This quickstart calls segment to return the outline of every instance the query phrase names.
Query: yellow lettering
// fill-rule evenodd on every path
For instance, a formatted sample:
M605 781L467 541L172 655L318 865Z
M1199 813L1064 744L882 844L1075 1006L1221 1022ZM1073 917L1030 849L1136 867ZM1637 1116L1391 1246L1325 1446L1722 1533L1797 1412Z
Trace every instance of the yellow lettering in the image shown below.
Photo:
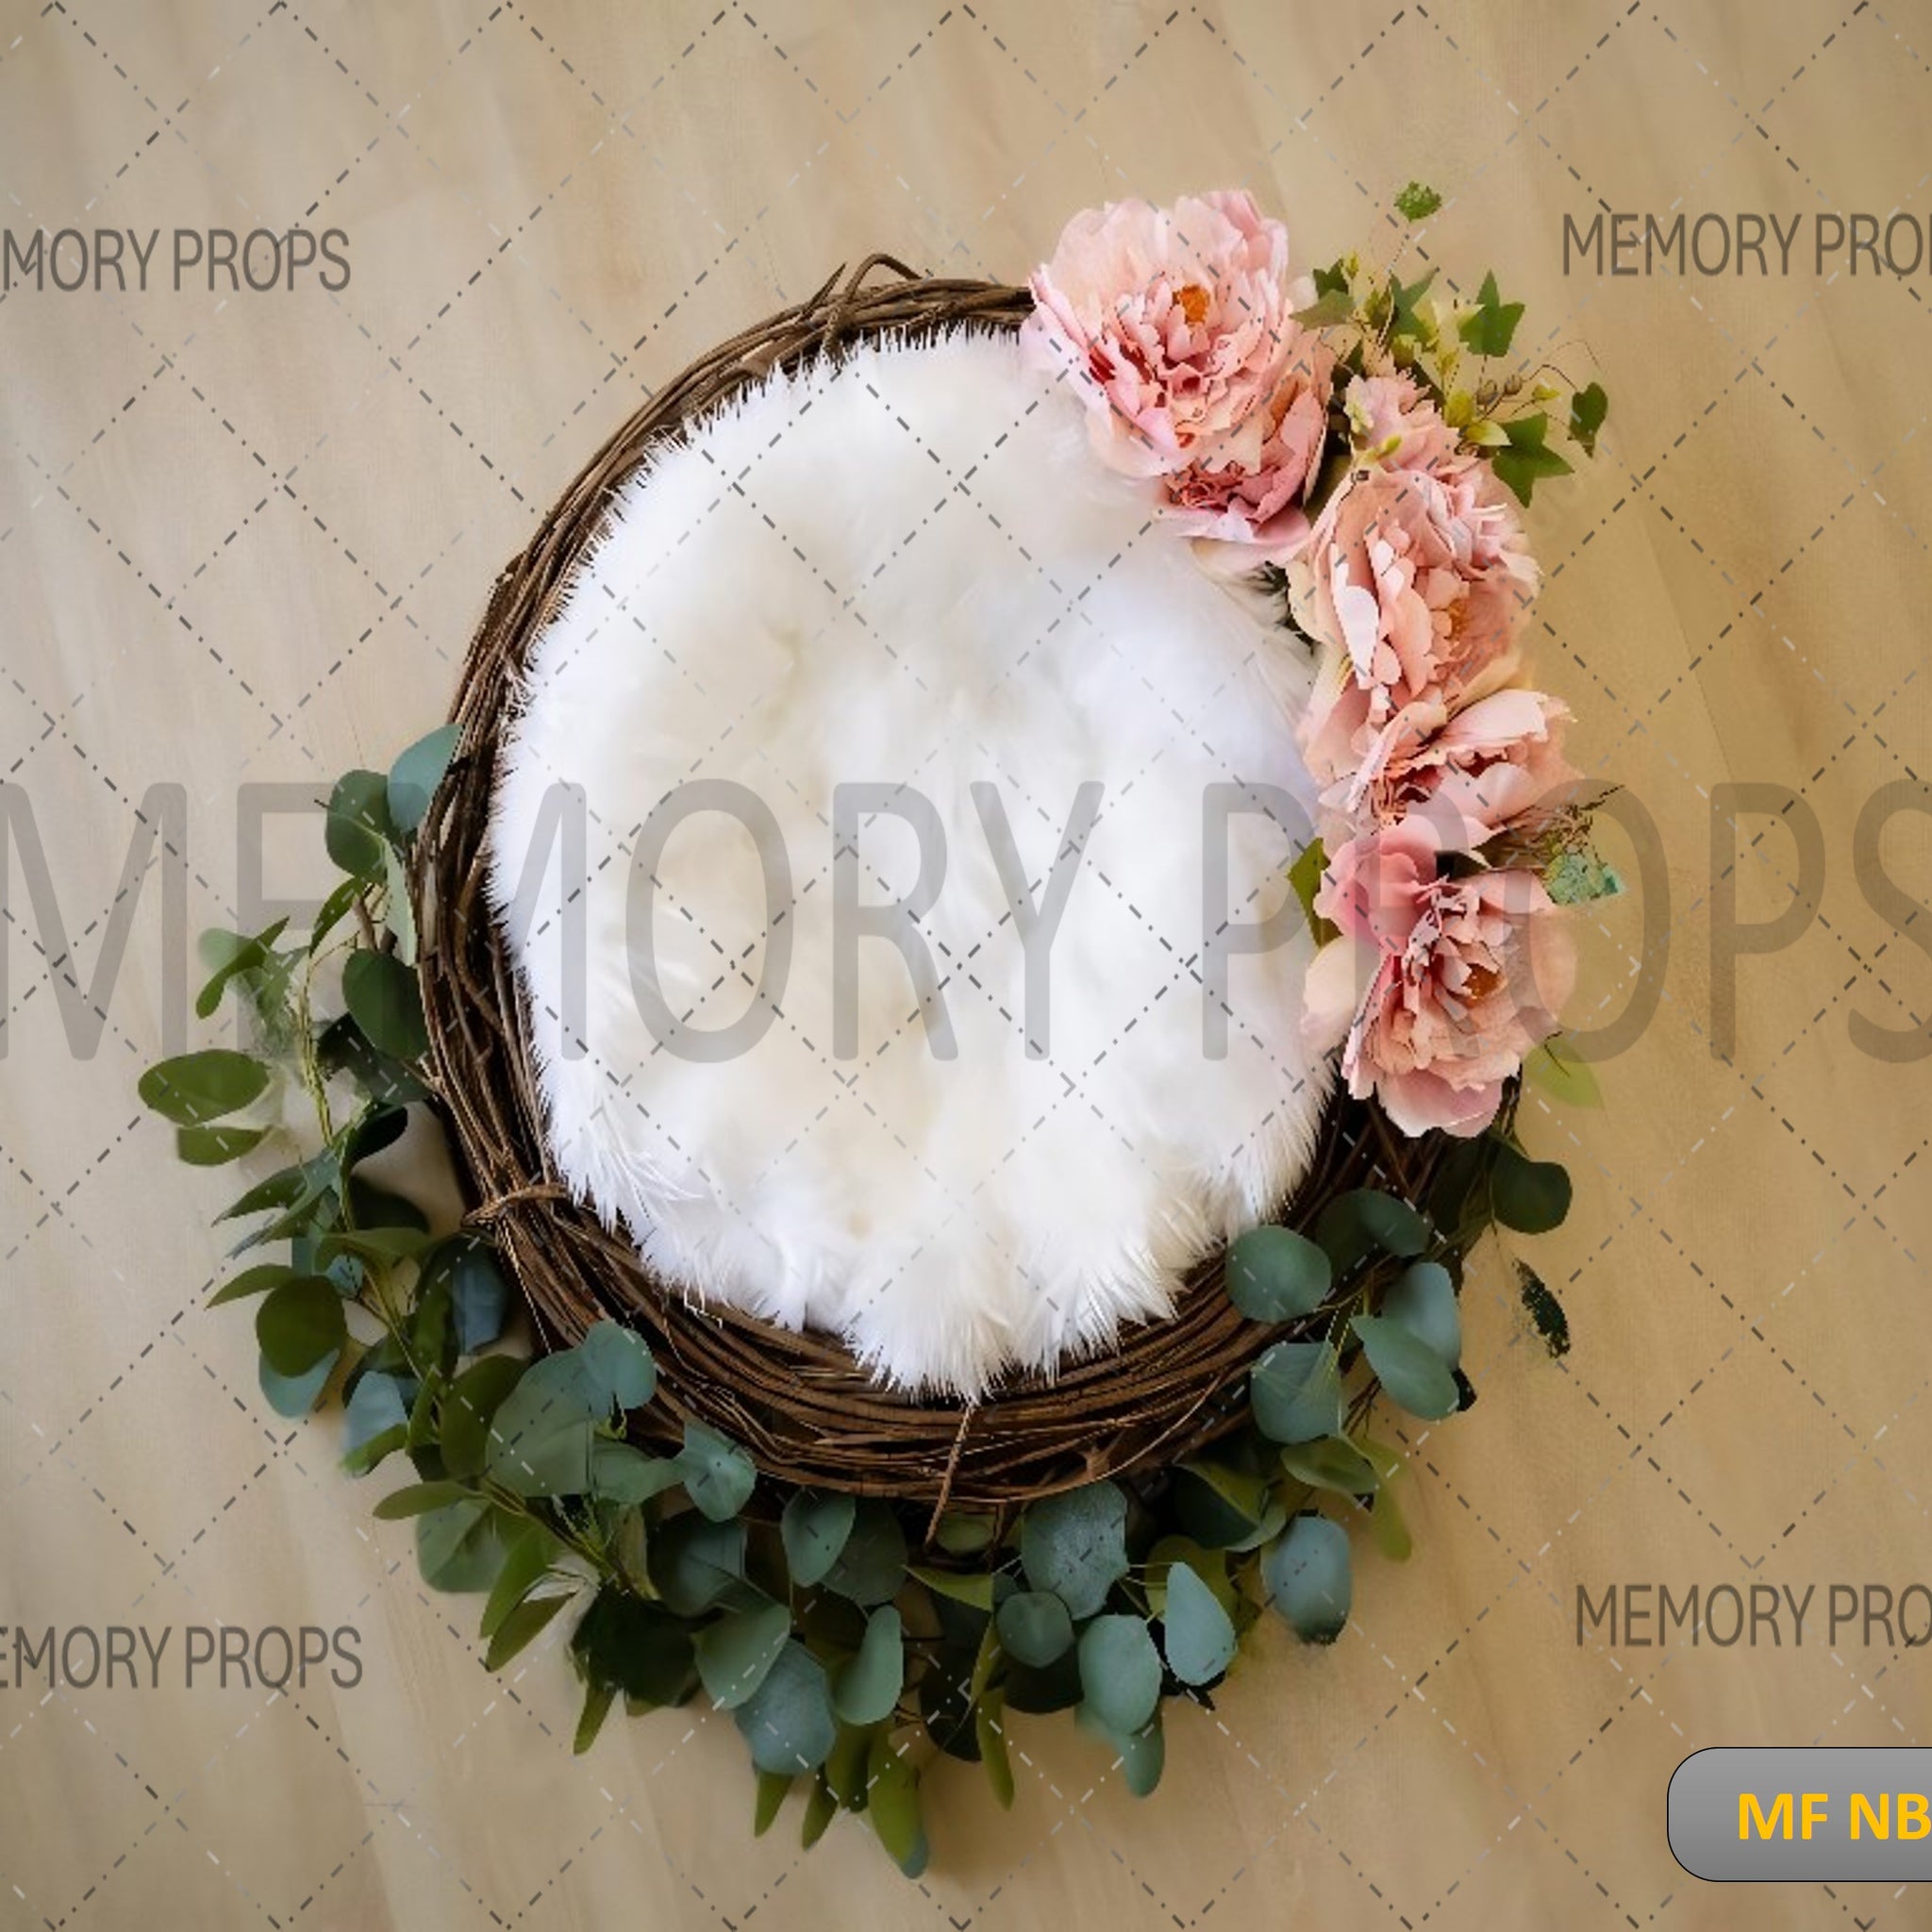
M1759 1838L1765 1840L1778 1834L1788 1840L1793 1835L1792 1797L1789 1792L1779 1793L1774 1802L1770 1816L1766 1816L1755 1792L1745 1791L1740 1794L1738 1835L1740 1840L1747 1839L1754 1824Z
M1851 1800L1850 1838L1855 1840L1861 1839L1861 1821L1870 1827L1874 1837L1883 1840L1890 1838L1890 1794L1881 1792L1876 1812L1864 1793L1853 1792Z
M1822 1825L1828 1822L1827 1807L1828 1794L1821 1792L1807 1792L1803 1795L1802 1806L1801 1837L1807 1841L1811 1839L1814 1824Z
M1927 1795L1923 1790L1897 1793L1897 1835L1902 1840L1916 1840L1925 1838L1932 1829L1932 1816L1928 1816Z

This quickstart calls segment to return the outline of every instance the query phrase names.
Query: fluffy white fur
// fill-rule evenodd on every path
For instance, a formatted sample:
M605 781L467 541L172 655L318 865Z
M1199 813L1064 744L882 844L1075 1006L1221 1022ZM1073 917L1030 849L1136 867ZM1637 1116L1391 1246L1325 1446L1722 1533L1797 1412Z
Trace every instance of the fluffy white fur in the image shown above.
M565 1053L561 861L552 858L529 933L511 932L527 990L551 1141L560 1173L672 1282L784 1324L834 1330L891 1383L976 1394L1010 1364L1051 1367L1113 1344L1122 1324L1162 1317L1191 1263L1265 1211L1303 1174L1330 1075L1297 1039L1307 936L1233 963L1228 1057L1210 1063L1202 1048L1202 791L1228 777L1308 791L1290 727L1308 683L1302 651L1149 517L1144 487L1106 473L1089 452L1077 405L1024 369L1012 341L981 335L879 351L759 387L626 483L602 541L538 643L497 785L493 884L500 914L515 898L547 787L580 784L590 809L588 1024L580 1054ZM735 1061L695 1065L657 1043L631 995L625 898L634 835L663 795L691 778L734 778L763 797L782 826L797 897L791 978L763 1041ZM832 1058L832 787L862 780L907 781L934 801L948 839L943 891L924 922L959 1053L937 1059L902 956L882 940L859 941L859 1056ZM671 1007L695 1027L725 1025L748 1007L763 962L763 887L751 837L735 820L711 812L685 824L658 869L658 971ZM1052 954L1051 1058L1024 1057L1024 952L968 787L996 784L1038 898L1083 779L1107 789ZM1281 903L1291 845L1265 817L1233 819L1230 904L1247 921ZM863 902L908 891L917 858L908 825L882 814L861 830Z

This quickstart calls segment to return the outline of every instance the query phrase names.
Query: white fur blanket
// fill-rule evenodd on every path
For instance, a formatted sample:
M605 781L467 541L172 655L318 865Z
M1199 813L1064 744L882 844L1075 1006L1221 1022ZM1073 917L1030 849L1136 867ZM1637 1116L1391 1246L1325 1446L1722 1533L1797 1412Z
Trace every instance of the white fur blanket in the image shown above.
M1330 1078L1297 1039L1307 936L1232 961L1226 1058L1203 1055L1203 790L1229 780L1309 793L1290 728L1308 685L1301 646L1195 563L1186 541L1150 520L1141 486L1107 474L1089 453L1079 407L1024 368L1012 341L979 335L857 355L838 368L769 382L662 454L622 490L602 541L537 644L497 782L492 885L526 986L554 1153L568 1180L672 1282L780 1323L832 1330L891 1383L976 1395L1011 1364L1049 1367L1113 1344L1123 1324L1161 1318L1190 1264L1267 1209L1303 1173ZM835 1023L834 787L880 781L922 793L944 836L944 880L916 925L933 967L924 985L891 940L856 940L856 1054L841 1058ZM641 1012L632 968L648 958L630 866L641 827L679 786L721 778L748 789L770 810L791 874L789 973L758 1002L768 954L765 879L753 832L720 809L687 818L655 860L654 961L668 1016ZM1049 1054L1027 1057L1025 950L974 788L991 786L1040 908L1082 785L1103 788L1051 948ZM911 892L922 858L905 793L858 814L851 882L863 908ZM1294 842L1252 810L1228 824L1230 918L1252 923L1283 901ZM525 876L548 795L559 780L581 788L589 811L588 887L575 906L560 844ZM765 1024L755 1045L724 1060L688 1058L699 1035L751 1011ZM574 1005L569 932L579 914L589 957Z

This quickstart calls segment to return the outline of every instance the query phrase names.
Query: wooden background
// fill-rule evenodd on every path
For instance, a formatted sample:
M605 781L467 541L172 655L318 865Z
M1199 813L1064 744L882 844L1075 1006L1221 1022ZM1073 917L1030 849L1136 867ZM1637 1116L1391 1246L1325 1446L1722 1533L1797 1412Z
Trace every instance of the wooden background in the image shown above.
M341 294L8 293L0 314L0 773L30 799L75 952L64 958L12 875L0 1111L2 1619L11 1625L357 1625L365 1673L353 1690L0 1689L0 1923L28 1926L1902 1926L1932 1923L1914 1890L1701 1886L1673 1863L1661 1829L1670 1771L1704 1743L1915 1743L1931 1718L1923 1659L1887 1641L1624 1649L1576 1633L1577 1585L1907 1585L1926 1576L1925 1074L1855 1051L1847 1016L1914 1024L1932 1001L1923 918L1901 936L1866 903L1851 867L1860 808L1924 758L1928 275L1604 280L1562 272L1561 219L1598 210L1926 213L1932 12L1919 0L1124 4L870 4L16 0L0 6L0 193L14 228L256 226L343 228L354 276ZM1579 748L1656 822L1657 888L1594 919L1584 1019L1616 1012L1645 965L1660 973L1659 1009L1590 1114L1532 1104L1525 1136L1574 1168L1578 1211L1534 1257L1572 1312L1575 1352L1547 1359L1493 1258L1470 1298L1474 1411L1403 1439L1417 1553L1405 1571L1361 1548L1355 1628L1324 1653L1272 1629L1219 1703L1172 1722L1166 1788L1141 1804L1065 1723L1020 1722L1019 1806L1000 1815L969 1766L938 1773L933 1869L908 1886L849 1819L801 1858L793 1813L753 1843L749 1775L731 1726L696 1711L612 1726L588 1759L572 1758L573 1685L554 1642L492 1680L473 1640L475 1603L424 1592L408 1544L332 1467L331 1427L278 1424L258 1397L247 1319L203 1312L225 1178L186 1174L132 1091L161 1041L163 920L151 878L93 1057L74 1056L49 974L92 974L147 787L179 780L189 794L190 931L234 916L236 790L380 762L438 718L491 574L609 426L694 352L876 246L938 268L1017 277L1083 204L1244 182L1288 218L1303 260L1395 239L1381 211L1412 175L1448 196L1420 252L1465 290L1491 265L1530 312L1518 346L1607 383L1614 408L1597 464L1537 504L1541 672L1580 713ZM1739 916L1769 919L1793 890L1796 820L1816 820L1828 867L1817 917L1786 950L1740 962L1734 1045L1712 1029L1712 825L1736 814L1718 787L1765 779L1800 797L1739 821ZM1885 835L1885 863L1917 900L1932 899L1932 819L1907 812ZM268 840L275 891L314 884L314 822L290 818Z

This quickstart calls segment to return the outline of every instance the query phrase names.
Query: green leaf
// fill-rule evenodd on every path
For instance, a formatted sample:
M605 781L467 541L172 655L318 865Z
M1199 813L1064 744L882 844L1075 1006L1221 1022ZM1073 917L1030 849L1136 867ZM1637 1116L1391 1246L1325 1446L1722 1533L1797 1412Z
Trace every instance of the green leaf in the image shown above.
M670 1608L681 1616L699 1616L742 1588L745 1572L746 1532L741 1521L713 1524L693 1509L660 1524L653 1534L650 1549L650 1576Z
M1391 337L1420 337L1424 332L1424 325L1420 310L1420 304L1434 281L1437 271L1432 268L1415 282L1405 286L1391 272L1389 280L1389 292L1391 319Z
M311 955L348 913L364 889L364 881L352 876L341 880L321 904L308 934L308 947Z
M823 1768L824 1781L839 1805L849 1811L862 1808L866 1800L867 1764L876 1727L857 1727L839 1724L836 1728L835 1740Z
M1525 1058L1523 1072L1527 1082L1561 1104L1580 1108L1600 1108L1604 1105L1602 1090L1591 1063L1560 1053L1553 1041L1545 1041Z
M296 1278L297 1271L285 1264L270 1263L251 1267L233 1277L211 1296L208 1305L210 1307L268 1291Z
M269 1291L257 1312L256 1330L263 1359L279 1376L300 1377L326 1357L339 1350L347 1337L342 1300L329 1281L317 1276L300 1276Z
M576 1350L562 1350L533 1363L496 1408L484 1464L491 1477L518 1494L528 1496L583 1494L590 1490L590 1457L598 1424L609 1415L608 1407L591 1386Z
M1202 1686L1224 1674L1235 1654L1237 1637L1227 1610L1189 1563L1176 1561L1169 1567L1163 1618L1163 1642L1168 1669L1183 1683Z
M1456 1412L1460 1406L1460 1392L1452 1373L1431 1347L1400 1324L1390 1318L1359 1315L1352 1323L1373 1370L1389 1397L1412 1415L1427 1420L1439 1420Z
M790 1775L810 1770L825 1760L837 1731L825 1673L820 1662L797 1641L784 1642L753 1695L734 1710L734 1718L758 1770Z
M413 833L423 822L437 789L447 769L460 735L460 726L449 723L419 740L397 758L390 772L385 791L389 822L397 832Z
M425 1232L410 1226L375 1226L332 1232L316 1242L315 1259L324 1266L346 1255L386 1265L412 1259L428 1244Z
M1096 1617L1082 1629L1077 1647L1084 1700L1101 1721L1118 1733L1130 1734L1139 1730L1150 1720L1158 1703L1162 1677L1161 1659L1144 1621L1137 1615L1108 1614Z
M1552 1357L1560 1357L1569 1353L1571 1339L1568 1319L1560 1302L1533 1271L1520 1261L1516 1265L1521 1299Z
M459 1355L475 1354L501 1338L510 1304L510 1287L491 1243L474 1236L458 1236L438 1251L438 1267L449 1283L456 1348Z
M613 1407L626 1411L646 1406L656 1390L655 1360L644 1339L623 1324L606 1318L591 1325L577 1352L592 1387L604 1394L606 1408Z
M225 1164L242 1158L259 1145L269 1131L266 1126L208 1125L177 1128L176 1133L176 1155L185 1164L208 1167Z
M790 1574L796 1583L809 1588L823 1581L840 1557L853 1529L856 1514L856 1498L847 1492L821 1492L801 1489L787 1501L781 1518L781 1535Z
M1250 1401L1256 1425L1266 1438L1280 1444L1315 1441L1340 1431L1342 1419L1342 1395L1338 1354L1330 1341L1277 1341L1257 1359L1250 1373Z
M602 1585L571 1638L571 1654L591 1682L614 1686L634 1703L658 1707L679 1705L690 1697L697 1684L691 1632L682 1619L615 1583Z
M486 1640L491 1639L516 1606L543 1579L562 1546L548 1526L531 1521L509 1542L504 1565L495 1581L482 1613L478 1633Z
M392 843L384 846L384 923L394 941L394 957L407 967L414 968L418 958L418 938L414 906L403 855Z
M492 1672L500 1670L532 1641L573 1599L571 1593L525 1598L509 1611L488 1642L484 1668Z
M951 1555L969 1556L980 1554L992 1546L998 1528L997 1519L993 1515L976 1510L956 1509L947 1511L941 1517L935 1539L939 1548Z
M617 1690L614 1685L593 1682L587 1687L585 1702L574 1737L573 1749L575 1754L583 1755L591 1747L615 1700Z
M408 1418L408 1406L403 1383L387 1374L371 1373L358 1375L346 1405L341 1459L353 1474L365 1474L391 1451L403 1447Z
M454 1477L480 1476L488 1461L493 1420L499 1408L522 1377L526 1364L511 1356L497 1356L481 1358L456 1377L440 1400L441 1444L445 1467Z
M1593 382L1573 395L1567 428L1571 437L1590 457L1594 455L1597 435L1607 416L1608 401L1607 393L1600 384Z
M1293 313L1291 319L1298 325L1307 328L1317 329L1347 323L1352 319L1355 311L1354 298L1348 289L1344 287L1338 290L1332 289L1320 294L1314 303Z
M1452 1372L1459 1362L1461 1341L1460 1314L1454 1284L1447 1269L1436 1262L1419 1261L1412 1263L1384 1295L1380 1313L1407 1329L1428 1347Z
M486 1499L475 1497L418 1515L416 1524L418 1563L425 1581L431 1589L447 1592L483 1591L491 1589L508 1553L501 1516Z
M696 1421L688 1420L684 1426L683 1450L676 1459L684 1486L695 1507L712 1522L724 1522L738 1516L751 1497L757 1481L756 1466L747 1453L722 1434Z
M474 1493L458 1483L443 1480L408 1484L379 1500L372 1513L380 1521L405 1520L469 1499Z
M270 962L272 949L289 923L285 917L251 939L230 933L211 933L203 935L203 948L206 953L213 941L220 954L220 962L196 997L194 1011L199 1019L212 1017L227 986L239 976L258 971Z
M1312 1487L1347 1495L1368 1495L1377 1489L1379 1480L1374 1467L1351 1441L1337 1435L1318 1441L1286 1446L1280 1452L1281 1464L1291 1476Z
M1384 1486L1375 1497L1370 1511L1370 1529L1376 1546L1386 1557L1394 1562L1406 1562L1412 1553L1413 1545L1411 1536L1385 1474Z
M877 1838L907 1877L918 1878L928 1862L929 1849L921 1816L918 1775L911 1765L893 1747L890 1733L882 1729L873 1740L868 1764L868 1818Z
M1207 1458L1196 1458L1179 1466L1174 1477L1174 1495L1176 1515L1183 1529L1206 1548L1238 1550L1254 1547L1272 1537L1285 1519L1285 1510L1261 1475Z
M1406 221L1412 223L1423 221L1440 209L1442 205L1442 197L1438 192L1417 180L1411 180L1394 198L1394 207Z
M589 1492L600 1500L625 1506L639 1505L676 1486L683 1476L675 1458L649 1456L627 1443L595 1439L591 1445Z
M1004 1808L1010 1809L1015 1796L1015 1785L1005 1731L1005 1701L999 1690L991 1690L974 1707L975 1732L981 1759L997 1803Z
M353 953L343 966L342 986L349 1015L371 1044L380 1052L403 1062L417 1060L428 1051L429 1041L415 974L393 956L363 950Z
M1226 1551L1208 1549L1186 1536L1172 1534L1160 1538L1150 1549L1144 1562L1145 1591L1150 1614L1158 1619L1165 1613L1168 1577L1175 1564L1185 1564L1208 1590L1232 1618L1240 1607L1240 1596L1228 1574Z
M326 808L324 839L329 858L341 871L374 883L382 877L384 850L393 829L389 815L386 778L380 774L355 769L337 781Z
M1535 1235L1547 1232L1561 1224L1567 1217L1572 1200L1572 1185L1567 1172L1559 1163L1532 1161L1507 1142L1498 1141L1491 1178L1491 1200L1496 1219L1504 1225L1521 1233Z
M1263 1554L1262 1577L1270 1604L1306 1641L1331 1643L1345 1628L1352 1603L1352 1576L1347 1535L1337 1524L1320 1516L1301 1515L1291 1522L1285 1534Z
M1344 1191L1327 1203L1317 1221L1316 1241L1329 1256L1335 1274L1341 1276L1377 1249L1405 1259L1422 1253L1428 1242L1428 1223L1411 1207L1387 1192L1366 1189Z
M1061 1598L1075 1620L1091 1616L1102 1608L1111 1587L1128 1569L1125 1541L1126 1496L1114 1483L1103 1481L1049 1496L1028 1506L1022 1517L1020 1551L1024 1575L1036 1591L1051 1591Z
M274 1369L264 1356L258 1366L258 1381L264 1394L276 1413L286 1418L294 1419L308 1414L313 1409L340 1357L340 1349L329 1353L307 1371L297 1375L284 1375Z
M1157 1788L1164 1768L1164 1739L1158 1708L1145 1725L1133 1734L1123 1734L1104 1722L1090 1707L1084 1705L1075 1712L1078 1726L1103 1740L1112 1752L1121 1768L1124 1781L1135 1796L1146 1797Z
M1011 1657L1024 1665L1038 1669L1053 1663L1072 1647L1074 1636L1073 1618L1063 1599L1049 1591L1016 1591L999 1605L995 1619L1000 1641Z
M994 1575L990 1572L968 1574L915 1565L908 1573L929 1590L947 1599L991 1616L994 1606Z
M1511 420L1502 425L1507 438L1507 446L1496 451L1491 461L1496 475L1526 508L1531 501L1536 481L1543 477L1573 474L1573 467L1562 456L1545 446L1547 417L1541 412Z
M867 1497L857 1500L854 1525L839 1557L824 1579L826 1589L865 1607L890 1601L899 1591L906 1574L908 1549L904 1529L891 1505L880 1498Z
M1257 1322L1279 1324L1314 1312L1327 1295L1333 1278L1329 1257L1320 1246L1286 1227L1267 1225L1247 1230L1231 1244L1227 1254L1224 1274L1227 1294L1241 1312Z
M800 1842L802 1850L809 1850L823 1836L838 1810L838 1804L822 1774L810 1786L801 1824Z
M137 1089L142 1103L180 1127L195 1127L236 1112L257 1101L270 1085L270 1068L247 1055L227 1049L209 1049L158 1062L142 1074Z
M1523 303L1502 304L1495 276L1492 272L1486 275L1478 294L1476 309L1460 322L1457 331L1463 342L1479 355L1491 358L1507 354L1525 307Z
M1327 858L1323 841L1318 838L1304 847L1289 869L1288 879L1300 906L1310 935L1317 946L1324 945L1340 936L1340 928L1315 911L1314 903L1326 871Z
M789 1775L760 1772L756 1774L756 1788L754 1820L754 1838L762 1837L775 1820L794 1780Z
M903 1628L898 1609L889 1604L874 1608L868 1619L864 1637L857 1655L839 1671L832 1683L833 1707L838 1717L845 1724L859 1726L880 1724L891 1716L905 1686L905 1649Z
M792 1624L790 1605L771 1602L729 1613L699 1633L693 1644L699 1677L716 1708L735 1709L755 1695L790 1640Z

